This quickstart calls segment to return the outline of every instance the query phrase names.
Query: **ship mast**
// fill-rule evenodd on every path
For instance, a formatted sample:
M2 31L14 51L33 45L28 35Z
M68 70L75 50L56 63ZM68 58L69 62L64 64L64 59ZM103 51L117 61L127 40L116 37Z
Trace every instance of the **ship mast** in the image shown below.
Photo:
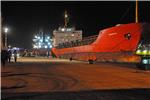
M136 0L136 9L135 16L136 14L135 18L135 22L138 23L138 0Z
M65 27L67 27L68 21L68 15L66 10L65 12L64 19Z

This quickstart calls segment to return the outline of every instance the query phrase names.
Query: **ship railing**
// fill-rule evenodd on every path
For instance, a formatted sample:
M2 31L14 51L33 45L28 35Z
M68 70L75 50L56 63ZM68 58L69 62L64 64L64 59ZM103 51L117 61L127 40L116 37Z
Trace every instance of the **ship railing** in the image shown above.
M99 36L98 35L94 35L92 36L84 37L83 40L88 40L95 39Z
M92 43L97 39L98 35L93 35L95 36L91 36L83 38L83 40L77 40L69 42L61 43L55 48L66 48L79 46L91 44Z

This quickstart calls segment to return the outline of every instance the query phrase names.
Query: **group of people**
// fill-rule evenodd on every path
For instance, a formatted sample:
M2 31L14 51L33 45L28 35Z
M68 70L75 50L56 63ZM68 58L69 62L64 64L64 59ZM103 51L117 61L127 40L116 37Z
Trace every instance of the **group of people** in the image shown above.
M9 62L10 63L11 62L12 54L11 50L2 50L1 53L1 62L4 67L6 63ZM13 55L14 53L14 61L16 64L17 60L17 50L14 50Z

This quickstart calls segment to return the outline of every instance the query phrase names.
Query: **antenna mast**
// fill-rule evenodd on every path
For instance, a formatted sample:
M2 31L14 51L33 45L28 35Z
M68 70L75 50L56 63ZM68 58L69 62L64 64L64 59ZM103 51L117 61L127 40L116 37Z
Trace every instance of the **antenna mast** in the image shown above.
M136 0L136 13L135 11L136 15L135 18L135 22L138 23L138 0Z
M68 15L66 10L65 12L64 20L65 24L65 27L67 27L68 21Z

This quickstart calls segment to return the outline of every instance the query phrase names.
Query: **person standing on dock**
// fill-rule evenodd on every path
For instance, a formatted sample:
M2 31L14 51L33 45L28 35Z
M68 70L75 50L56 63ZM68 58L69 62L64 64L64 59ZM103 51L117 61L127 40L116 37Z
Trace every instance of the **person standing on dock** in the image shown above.
M14 52L14 60L16 64L17 61L17 50L14 50L13 54Z
M8 51L6 50L2 50L1 53L1 58L2 66L6 66L5 65L8 59Z
M12 54L10 49L8 52L8 60L9 64L11 60L11 56Z

